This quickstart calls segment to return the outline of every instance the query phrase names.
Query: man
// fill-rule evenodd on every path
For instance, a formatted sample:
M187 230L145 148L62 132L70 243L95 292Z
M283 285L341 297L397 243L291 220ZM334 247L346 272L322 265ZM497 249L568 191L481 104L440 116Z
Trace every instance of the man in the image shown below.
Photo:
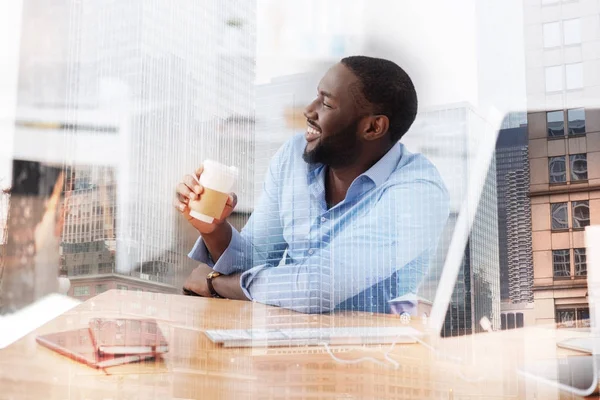
M429 256L435 248L448 216L448 194L435 167L421 155L411 154L398 141L408 130L417 115L417 97L411 78L392 61L362 56L343 58L325 74L318 86L316 99L305 108L307 131L284 144L271 161L260 200L244 229L239 233L225 221L235 207L236 197L232 193L220 220L207 224L189 217L188 200L202 196L203 188L189 175L178 185L175 205L200 233L201 237L190 253L190 257L201 262L184 284L184 290L199 295L256 301L307 313L319 313L337 310L356 310L376 312L390 312L388 301L397 296L416 291L427 269Z

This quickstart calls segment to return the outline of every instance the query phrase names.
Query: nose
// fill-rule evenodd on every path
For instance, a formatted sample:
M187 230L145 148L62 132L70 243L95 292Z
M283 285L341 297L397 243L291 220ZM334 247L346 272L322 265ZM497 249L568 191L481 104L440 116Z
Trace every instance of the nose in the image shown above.
M303 114L306 118L312 120L316 120L318 119L318 115L316 111L315 103L318 99L314 99L310 104L305 107Z

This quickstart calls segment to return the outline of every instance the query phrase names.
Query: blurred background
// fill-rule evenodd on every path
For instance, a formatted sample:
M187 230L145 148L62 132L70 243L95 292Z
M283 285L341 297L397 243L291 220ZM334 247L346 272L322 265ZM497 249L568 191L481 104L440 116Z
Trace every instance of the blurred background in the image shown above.
M291 136L306 129L302 110L314 97L319 79L328 68L347 55L369 55L393 60L410 74L419 93L420 112L410 132L401 140L411 151L424 153L439 169L451 195L451 217L437 257L419 295L424 302L433 300L451 233L468 183L466 179L478 142L498 112L503 118L495 155L485 185L444 328L444 335L467 334L479 330L478 320L487 315L494 329L508 329L539 323L557 322L567 327L589 324L583 227L600 223L600 4L595 0L469 0L416 2L384 0L277 1L273 0L130 0L17 0L0 4L0 247L0 313L11 312L58 288L48 283L53 270L70 281L68 295L84 300L110 289L176 293L195 264L186 256L197 237L171 205L176 183L208 157L241 168L242 174L236 188L240 204L229 222L240 229L251 213L271 156ZM36 257L34 229L44 216L34 211L47 204L57 181L64 189L54 221L62 226L56 259ZM40 204L26 203L32 193L45 200ZM27 185L34 175L40 184Z

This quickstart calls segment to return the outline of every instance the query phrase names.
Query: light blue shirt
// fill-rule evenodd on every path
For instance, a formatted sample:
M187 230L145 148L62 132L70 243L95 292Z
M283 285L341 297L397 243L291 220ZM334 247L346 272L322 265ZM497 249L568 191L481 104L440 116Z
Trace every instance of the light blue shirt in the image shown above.
M307 141L299 134L282 146L272 160L265 178L262 195L242 233L233 230L231 242L217 262L213 263L201 238L196 243L189 255L192 259L206 263L222 274L242 273L240 280L241 288L249 299L306 313L318 313L340 310L390 312L389 300L407 293L415 293L428 269L429 256L434 252L449 213L449 195L436 169L423 155L411 153L399 142L367 171L353 181L343 201L328 210L325 193L326 166L309 165L301 158Z

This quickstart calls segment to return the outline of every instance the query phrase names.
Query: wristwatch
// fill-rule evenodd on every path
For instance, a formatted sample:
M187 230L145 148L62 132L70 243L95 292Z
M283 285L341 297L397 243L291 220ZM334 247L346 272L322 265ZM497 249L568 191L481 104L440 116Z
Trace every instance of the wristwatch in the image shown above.
M214 279L222 275L222 274L216 271L212 271L207 275L206 279L207 281L207 286L209 290L212 297L215 298L223 298L222 296L218 294L214 288L212 281Z

